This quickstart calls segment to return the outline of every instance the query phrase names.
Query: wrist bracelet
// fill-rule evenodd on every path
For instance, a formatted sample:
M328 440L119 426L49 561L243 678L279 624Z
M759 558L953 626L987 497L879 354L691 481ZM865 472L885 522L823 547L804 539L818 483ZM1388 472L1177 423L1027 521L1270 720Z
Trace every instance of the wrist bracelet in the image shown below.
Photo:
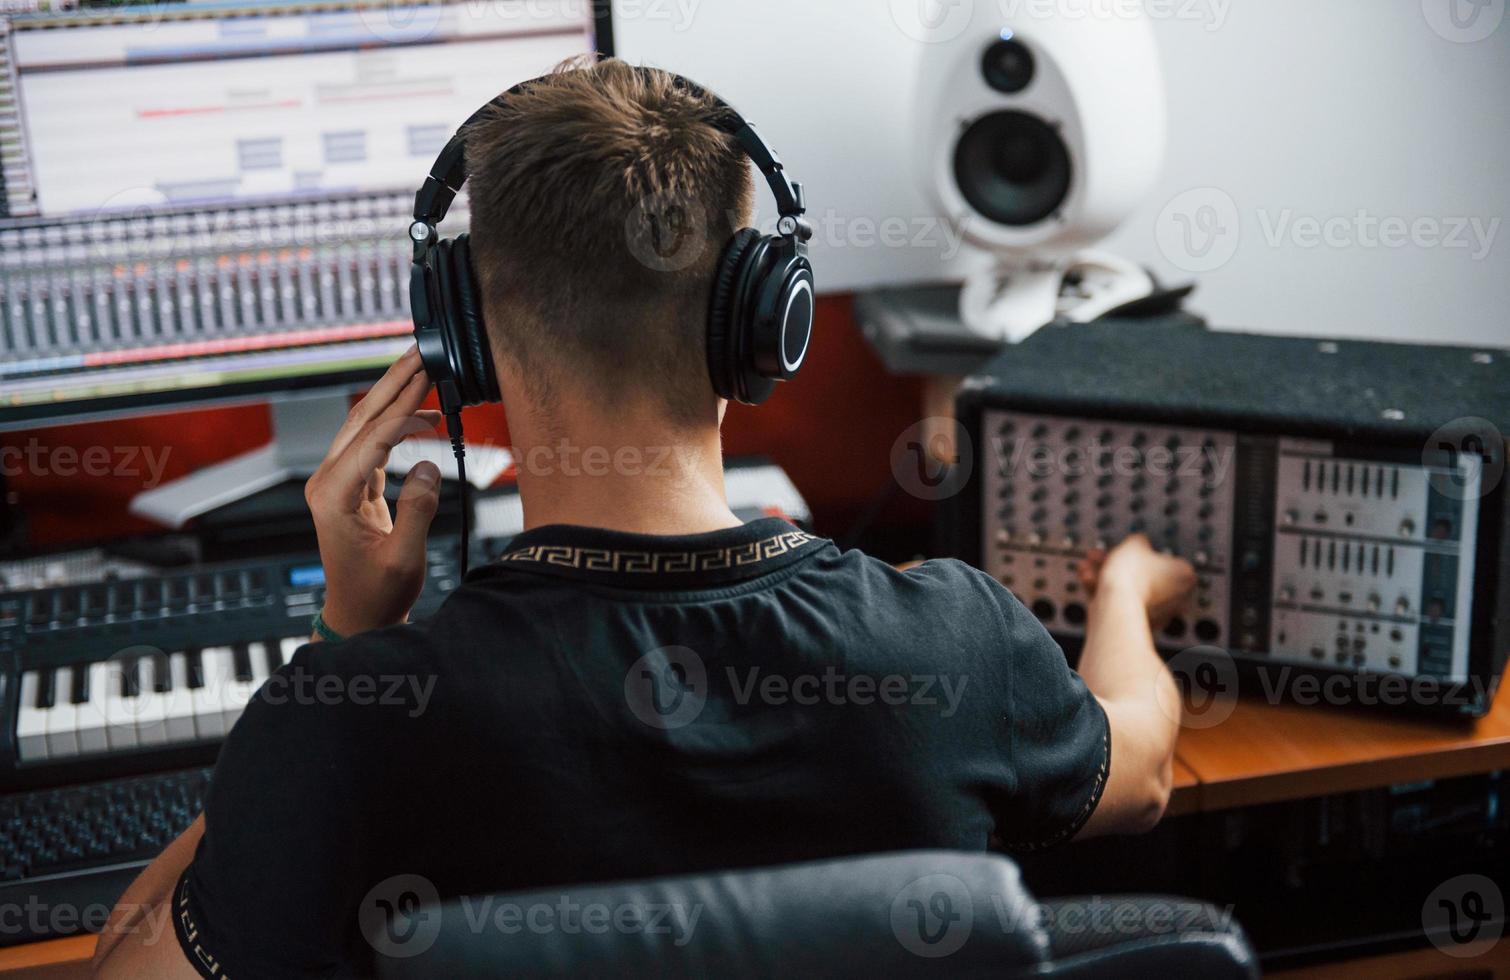
M327 625L323 617L323 610L315 614L311 622L312 631L324 641L333 642L340 642L346 638Z

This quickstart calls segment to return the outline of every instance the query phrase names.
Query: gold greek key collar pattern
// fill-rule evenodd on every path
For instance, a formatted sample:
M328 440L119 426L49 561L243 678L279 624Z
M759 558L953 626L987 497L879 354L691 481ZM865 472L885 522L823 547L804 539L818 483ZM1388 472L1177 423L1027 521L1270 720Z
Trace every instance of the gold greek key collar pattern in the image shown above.
M542 544L507 552L498 559L499 563L522 562L593 571L627 574L662 574L715 571L750 565L781 556L818 538L796 529L763 539L724 548L696 551L666 551L622 550Z

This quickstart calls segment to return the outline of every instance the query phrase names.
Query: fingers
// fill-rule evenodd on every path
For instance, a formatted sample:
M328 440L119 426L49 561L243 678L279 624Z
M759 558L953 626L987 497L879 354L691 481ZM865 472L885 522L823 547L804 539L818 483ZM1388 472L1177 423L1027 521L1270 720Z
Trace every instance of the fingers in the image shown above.
M440 487L440 471L434 463L422 460L412 468L403 483L395 509L395 522L387 546L398 550L399 555L420 555L422 563L429 528L439 505Z
M399 395L404 392L418 372L423 377L423 366L416 346L411 346L385 373L366 395L354 404L325 457L328 462L340 457L363 427L383 413Z
M394 447L409 436L433 430L436 423L418 413L419 406L427 396L431 386L428 377L422 372L413 376L385 410L355 433L341 454L322 465L324 487L335 500L348 504L360 499L367 493L374 479L374 474L384 468Z

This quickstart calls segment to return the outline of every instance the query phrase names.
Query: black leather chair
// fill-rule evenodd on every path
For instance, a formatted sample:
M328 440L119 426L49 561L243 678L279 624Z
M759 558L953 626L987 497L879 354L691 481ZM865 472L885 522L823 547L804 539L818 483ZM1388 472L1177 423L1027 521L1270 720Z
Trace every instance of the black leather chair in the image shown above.
M1175 978L1256 978L1256 959L1239 926L1220 910L1191 900L1150 896L1061 899L1040 903L1023 887L1016 864L996 854L918 851L705 875L563 888L463 899L402 913L372 935L382 979L507 977L830 977L875 980L915 977Z

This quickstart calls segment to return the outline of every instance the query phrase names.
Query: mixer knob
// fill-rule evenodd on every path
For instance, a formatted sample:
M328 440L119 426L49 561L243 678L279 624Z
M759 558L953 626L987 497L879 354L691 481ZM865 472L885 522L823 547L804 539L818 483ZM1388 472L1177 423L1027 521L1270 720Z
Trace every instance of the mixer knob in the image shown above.
M1130 485L1130 489L1135 493L1140 493L1147 487L1147 480L1142 476L1138 476L1133 479Z
M1410 537L1414 534L1416 527L1414 520L1410 518L1406 518L1401 522L1400 529L1400 535L1403 537Z
M1171 500L1166 505L1164 509L1165 516L1172 516L1178 513L1180 509L1180 504L1178 500Z
M1297 510L1291 509L1285 512L1284 517L1285 524L1292 526L1299 523L1300 516Z
M1194 563L1199 566L1203 566L1210 563L1210 557L1208 553L1202 550L1197 550L1193 556Z
M1129 503L1129 510L1135 514L1139 513L1144 509L1145 501L1140 497L1134 497Z
M1409 599L1403 596L1397 602L1395 608L1396 614L1401 616L1405 615L1409 612L1411 607Z
M1376 593L1370 595L1368 599L1368 607L1370 611L1375 612L1379 611L1382 605L1382 601L1379 595Z
M1078 427L1072 426L1064 431L1063 437L1066 442L1073 443L1078 441L1081 435L1081 431Z
M1080 501L1080 495L1078 491L1069 491L1062 500L1066 506L1074 506Z
M1294 587L1290 585L1284 585L1279 592L1279 597L1281 601L1288 603L1293 602L1296 597L1296 591Z
M1031 500L1036 503L1041 503L1048 497L1048 487L1040 486L1034 490L1030 496Z
M1038 423L1032 431L1032 438L1041 440L1047 435L1049 430L1047 424L1043 423Z
M1064 521L1066 526L1074 526L1078 524L1080 519L1079 512L1071 511L1066 514Z

